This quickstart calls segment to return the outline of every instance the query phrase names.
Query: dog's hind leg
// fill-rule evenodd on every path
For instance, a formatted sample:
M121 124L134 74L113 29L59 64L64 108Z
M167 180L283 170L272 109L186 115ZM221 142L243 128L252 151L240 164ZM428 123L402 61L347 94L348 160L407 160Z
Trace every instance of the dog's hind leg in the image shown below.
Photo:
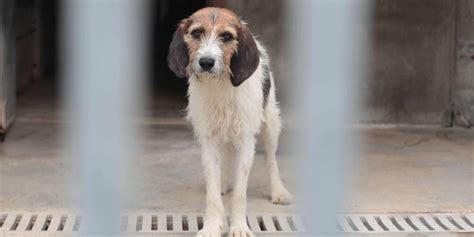
M268 105L265 111L265 120L262 131L262 136L266 152L265 157L265 161L268 174L270 179L271 193L271 199L272 203L285 205L291 203L292 199L292 195L288 192L283 183L280 176L279 170L276 159L276 152L279 138L281 130L281 123L279 114L279 110L276 106L276 104L268 104Z

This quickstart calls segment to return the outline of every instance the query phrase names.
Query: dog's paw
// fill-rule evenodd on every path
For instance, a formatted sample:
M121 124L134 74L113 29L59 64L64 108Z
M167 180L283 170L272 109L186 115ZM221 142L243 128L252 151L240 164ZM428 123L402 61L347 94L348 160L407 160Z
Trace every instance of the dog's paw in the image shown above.
M231 227L229 233L228 232L228 237L255 237L255 236L247 226L243 227Z
M196 236L197 237L221 237L221 232L220 228L212 228L214 229L208 228L204 228L198 232Z
M206 222L208 223L204 223L204 225L203 229L198 232L196 236L197 237L221 237L221 235L223 227L222 223L219 221L214 220L210 221Z
M293 198L293 196L283 187L273 191L271 197L271 201L273 204L286 205L290 204L292 202Z

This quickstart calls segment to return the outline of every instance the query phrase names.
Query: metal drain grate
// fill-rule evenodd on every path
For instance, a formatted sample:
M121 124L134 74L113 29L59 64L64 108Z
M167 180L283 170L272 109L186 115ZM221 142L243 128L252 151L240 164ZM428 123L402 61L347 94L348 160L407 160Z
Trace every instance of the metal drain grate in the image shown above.
M399 232L465 232L474 233L474 213L425 213L423 214L349 214L339 216L338 221L339 225L338 227L342 232L357 233L376 233Z
M345 214L338 217L338 227L341 232L352 233L381 233L404 232L463 232L474 233L474 213L424 213L422 214ZM83 220L82 216L78 214L62 213L30 213L0 212L0 236L45 236L56 234L68 234L81 233L87 225L87 220ZM165 234L193 234L203 227L203 218L202 214L152 213L134 213L122 216L120 226L121 231L125 234L148 234L153 233L158 235ZM285 236L292 234L301 234L305 232L302 216L294 214L248 214L247 219L248 225L254 233ZM228 230L228 223L226 223L224 231Z
M83 220L82 216L77 214L49 213L0 213L0 236L13 236L19 234L22 236L35 236L39 233L45 234L49 233L54 234L61 233L65 234L70 233L80 233L87 225L87 220ZM204 217L199 214L172 214L150 213L131 213L121 217L120 230L124 233L179 233L183 234L190 233L195 233L203 227ZM263 215L257 214L248 214L247 221L250 228L254 233L277 233L281 234L298 233L304 233L304 228L301 216L293 214L267 214ZM225 223L224 231L228 230L229 223Z

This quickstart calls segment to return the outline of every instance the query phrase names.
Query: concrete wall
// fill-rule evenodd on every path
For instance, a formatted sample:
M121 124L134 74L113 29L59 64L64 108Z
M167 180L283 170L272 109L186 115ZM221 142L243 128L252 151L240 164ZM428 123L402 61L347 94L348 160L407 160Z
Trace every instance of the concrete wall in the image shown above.
M455 1L449 0L376 0L373 15L372 44L369 75L363 86L367 95L366 100L367 112L361 120L372 123L430 124L442 124L449 123L450 97L450 85L454 75L455 25Z
M371 67L362 87L366 95L364 101L366 110L360 121L366 123L449 125L454 124L465 126L474 121L474 1L470 0L373 0L374 6L372 15L371 50L368 60ZM284 41L284 4L292 4L281 0L276 1L268 0L253 1L249 0L233 0L227 2L226 6L234 10L250 23L252 30L267 46L273 61L273 67L276 77L280 100L285 104L284 88L291 86L291 78L284 73L291 62L285 62Z
M453 95L454 115L455 123L462 126L468 126L474 124L474 1L470 0L458 0L457 13L457 18L456 37L457 41L456 48L456 73L455 82L453 86Z
M36 0L16 0L15 19L16 50L16 77L17 91L21 91L27 87L31 83L39 78L39 50L40 52L38 24L39 20L38 13L38 5Z
M14 22L14 8L15 0L2 0L0 3L0 141L3 140L4 133L14 117L15 111L15 45Z

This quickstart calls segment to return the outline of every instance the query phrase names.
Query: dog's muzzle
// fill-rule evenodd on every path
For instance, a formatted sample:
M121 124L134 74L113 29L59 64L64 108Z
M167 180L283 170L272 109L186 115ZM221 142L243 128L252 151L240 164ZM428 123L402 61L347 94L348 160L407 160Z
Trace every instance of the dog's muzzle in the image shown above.
M199 64L202 70L204 71L211 72L211 71L215 64L215 59L207 57L206 57L199 59Z

